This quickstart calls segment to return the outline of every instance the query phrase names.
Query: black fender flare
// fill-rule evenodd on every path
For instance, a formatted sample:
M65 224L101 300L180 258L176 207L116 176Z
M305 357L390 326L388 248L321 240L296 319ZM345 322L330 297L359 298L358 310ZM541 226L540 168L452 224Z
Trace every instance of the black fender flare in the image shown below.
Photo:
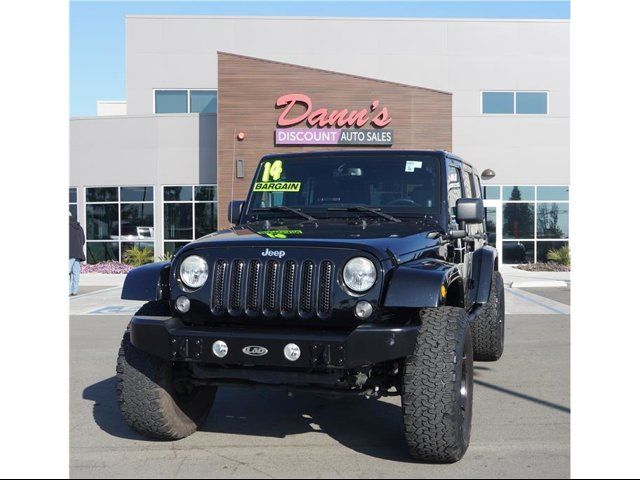
M164 299L168 299L168 285L171 262L167 261L148 264L132 269L126 276L121 295L121 299L132 300L156 301Z
M457 295L461 295L458 300L463 301L462 292L462 277L457 265L434 259L429 259L410 262L399 266L392 272L383 302L384 307L403 307L414 308L437 307L445 304L446 296L450 289L456 288ZM441 290L444 285L445 291Z
M485 246L473 252L472 267L472 287L474 291L471 297L472 301L477 304L487 304L493 279L493 272L497 270L498 260L498 254L496 248L489 246Z

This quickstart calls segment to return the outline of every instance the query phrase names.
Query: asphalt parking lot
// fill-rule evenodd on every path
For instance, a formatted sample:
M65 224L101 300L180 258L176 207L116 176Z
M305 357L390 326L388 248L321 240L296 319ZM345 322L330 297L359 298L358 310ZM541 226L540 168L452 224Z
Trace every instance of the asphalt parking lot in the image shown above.
M390 478L569 478L569 335L568 294L556 290L507 292L506 352L499 363L476 363L473 428L470 448L462 461L453 465L426 465L410 460L404 446L398 397L375 400L361 398L327 399L308 394L288 397L285 392L225 388L220 390L213 409L202 430L179 442L154 442L146 440L127 428L120 416L115 396L115 363L118 346L132 306L120 306L123 314L111 315L118 305L109 305L107 293L113 290L93 291L86 298L73 298L70 321L70 463L72 478L121 477L156 477L171 478L194 477L292 477L311 478L369 477Z

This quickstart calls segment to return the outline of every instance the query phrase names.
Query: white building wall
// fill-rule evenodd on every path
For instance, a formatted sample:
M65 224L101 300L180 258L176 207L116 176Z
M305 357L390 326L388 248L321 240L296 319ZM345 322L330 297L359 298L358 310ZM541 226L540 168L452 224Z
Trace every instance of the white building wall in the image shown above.
M122 116L127 114L127 101L106 101L98 100L97 103L97 116Z
M157 88L217 88L217 51L224 51L449 91L453 92L453 150L475 164L479 169L492 168L498 173L493 183L569 184L569 22L562 20L445 20L403 19L243 18L198 16L130 16L126 18L127 41L127 98L129 115L152 114L153 90ZM549 90L549 115L481 115L481 90Z

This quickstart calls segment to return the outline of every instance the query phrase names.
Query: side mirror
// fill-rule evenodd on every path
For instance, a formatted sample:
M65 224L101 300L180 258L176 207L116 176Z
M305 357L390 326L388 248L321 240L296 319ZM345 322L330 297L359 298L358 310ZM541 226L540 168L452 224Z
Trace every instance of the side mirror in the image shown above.
M479 198L459 198L456 203L456 220L459 222L463 222L467 224L478 224L483 222L485 217L484 210L483 200Z
M228 220L231 224L236 225L239 223L244 205L244 201L234 200L229 203L228 208L228 212L227 216Z

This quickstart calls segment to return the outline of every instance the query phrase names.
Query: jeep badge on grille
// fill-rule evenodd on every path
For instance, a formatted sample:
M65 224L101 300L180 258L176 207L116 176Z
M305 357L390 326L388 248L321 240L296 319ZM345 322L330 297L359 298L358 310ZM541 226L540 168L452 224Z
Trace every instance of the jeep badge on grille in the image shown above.
M285 251L281 250L271 250L267 248L260 254L264 257L276 257L281 258L285 256L286 255Z

